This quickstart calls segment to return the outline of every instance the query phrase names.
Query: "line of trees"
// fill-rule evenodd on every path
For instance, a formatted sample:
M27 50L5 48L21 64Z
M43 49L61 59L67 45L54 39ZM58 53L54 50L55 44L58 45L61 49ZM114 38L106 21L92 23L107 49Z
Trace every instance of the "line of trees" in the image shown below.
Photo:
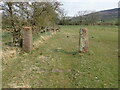
M60 8L60 7L62 4L53 0L49 0L49 2L45 1L47 2L2 2L2 7L0 11L1 13L2 11L2 24L3 28L8 28L13 35L13 44L18 44L20 43L21 35L21 31L23 26L28 26L32 27L33 31L39 31L47 27L53 27L53 28L57 25L55 24L64 25L92 25L98 23L99 25L99 13L95 13L94 11L80 11L73 17L67 17L65 11Z
M48 2L2 2L2 10L1 8L2 16L2 24L3 28L9 28L10 31L13 35L13 43L16 44L16 43L19 44L20 42L21 36L20 38L21 34L21 31L23 26L30 26L34 29L32 30L38 30L38 31L46 27L54 27L58 21L59 15L59 14L61 11L62 10L58 7L61 5L59 2L52 1L52 0Z
M118 22L117 21L113 22L106 21L102 20L101 15L99 12L91 11L86 11L88 10L84 11L78 11L78 12L74 17L70 17L66 16L65 11L62 18L60 19L59 24L60 25L118 25Z
M59 24L62 25L86 25L93 24L97 23L97 22L99 19L99 13L95 13L94 11L78 11L78 12L74 17L70 17L64 16L67 14L64 14L63 18L59 21Z

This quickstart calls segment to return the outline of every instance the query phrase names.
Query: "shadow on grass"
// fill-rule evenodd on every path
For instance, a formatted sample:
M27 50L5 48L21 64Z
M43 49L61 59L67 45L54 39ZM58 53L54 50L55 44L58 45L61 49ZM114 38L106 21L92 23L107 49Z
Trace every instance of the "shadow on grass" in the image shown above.
M22 47L20 43L20 45L14 45L13 42L5 42L4 45L11 47L20 47L21 48Z
M80 53L77 51L70 52L60 49L52 49L52 51L57 52L63 53L66 54L75 55Z
M6 42L5 45L10 46L12 47L13 45L13 43L11 42Z

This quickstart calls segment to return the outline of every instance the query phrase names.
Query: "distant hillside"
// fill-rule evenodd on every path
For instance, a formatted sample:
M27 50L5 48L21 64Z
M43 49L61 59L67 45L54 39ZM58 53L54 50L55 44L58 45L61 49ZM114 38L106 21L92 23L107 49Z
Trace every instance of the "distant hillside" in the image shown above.
M99 19L97 20L101 20L105 22L111 22L119 20L118 19L118 10L120 10L120 8L114 8L116 9L105 10L92 13L82 16L85 18L93 16L93 17L97 15ZM80 17L73 17L72 20L74 21L78 21Z
M107 10L96 12L99 13L100 17L101 20L106 21L110 21L117 20L118 16L118 10L120 10L120 8L117 8L113 9Z
M68 17L64 20L63 20L58 24L63 25L68 25L66 24L71 25L80 25L84 24L83 25L95 24L99 24L103 25L101 24L106 25L104 24L111 25L118 25L118 13L120 13L120 8L114 8L116 9L102 10L104 11L92 12L91 13L88 11L79 11L81 12L77 15L79 16L72 17ZM87 14L88 13L90 14Z

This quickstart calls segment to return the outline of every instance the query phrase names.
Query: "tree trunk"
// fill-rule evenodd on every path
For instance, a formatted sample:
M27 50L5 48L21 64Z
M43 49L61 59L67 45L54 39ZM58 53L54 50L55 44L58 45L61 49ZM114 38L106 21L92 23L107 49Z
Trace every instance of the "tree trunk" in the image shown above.
M13 16L13 12L12 8L13 4L11 2L7 2L8 8L8 10L10 14L11 21L11 25L13 30L12 29L13 37L13 45L17 46L20 45L20 28L16 29L14 20Z

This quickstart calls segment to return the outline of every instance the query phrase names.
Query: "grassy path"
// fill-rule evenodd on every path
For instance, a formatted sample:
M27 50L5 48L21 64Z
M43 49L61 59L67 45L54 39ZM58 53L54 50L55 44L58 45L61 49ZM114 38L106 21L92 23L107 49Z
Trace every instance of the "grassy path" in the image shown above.
M10 60L6 63L3 62L3 67L6 67L3 71L3 87L16 87L31 88L29 87L36 88L38 87L43 88L58 88L67 87L67 88L74 87L74 88L81 87L79 88L88 87L96 88L106 87L113 88L118 86L118 80L117 82L118 77L118 73L117 48L117 27L113 26L84 26L89 29L90 37L90 52L85 54L86 55L81 56L77 53L78 47L78 36L79 28L82 26L61 26L61 32L58 32L49 39L43 43L33 52L26 54L28 53L23 53L19 54L16 58ZM40 37L35 37L38 38Z

